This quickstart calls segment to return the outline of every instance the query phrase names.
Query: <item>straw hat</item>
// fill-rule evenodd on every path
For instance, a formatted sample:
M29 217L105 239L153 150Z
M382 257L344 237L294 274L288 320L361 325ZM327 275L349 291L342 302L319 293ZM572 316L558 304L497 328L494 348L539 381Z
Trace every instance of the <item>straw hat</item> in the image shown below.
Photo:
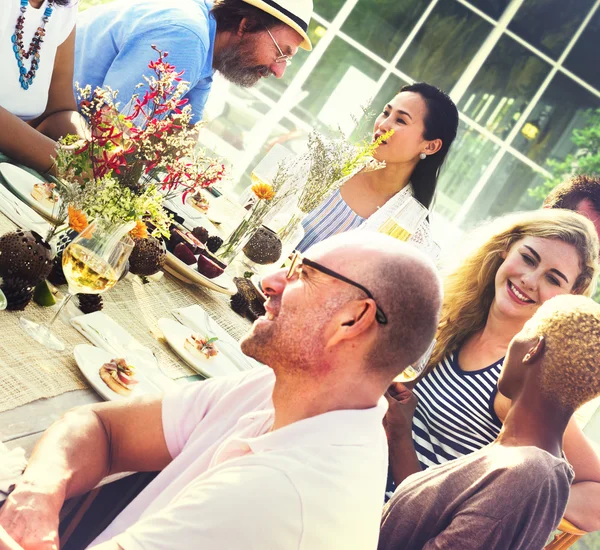
M300 45L301 48L310 51L312 47L310 40L307 34L308 26L312 15L313 5L313 0L244 0L243 1L256 7L278 19L299 33L304 40Z

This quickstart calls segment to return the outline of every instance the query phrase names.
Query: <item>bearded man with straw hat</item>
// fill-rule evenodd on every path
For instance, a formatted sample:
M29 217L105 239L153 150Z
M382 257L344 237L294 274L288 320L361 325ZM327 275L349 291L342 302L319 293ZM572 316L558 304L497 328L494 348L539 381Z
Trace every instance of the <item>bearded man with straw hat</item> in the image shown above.
M246 88L271 75L281 78L299 48L311 50L312 46L307 33L313 7L313 0L216 0L213 5L213 0L132 0L127 2L112 2L82 12L78 17L77 28L74 81L81 86L107 86L119 91L119 99L124 108L134 93L143 94L136 86L152 73L147 64L157 56L152 46L169 53L167 61L185 74L181 77L190 84L186 97L192 107L193 116L192 123L200 121L210 91L214 72L219 71L228 81Z

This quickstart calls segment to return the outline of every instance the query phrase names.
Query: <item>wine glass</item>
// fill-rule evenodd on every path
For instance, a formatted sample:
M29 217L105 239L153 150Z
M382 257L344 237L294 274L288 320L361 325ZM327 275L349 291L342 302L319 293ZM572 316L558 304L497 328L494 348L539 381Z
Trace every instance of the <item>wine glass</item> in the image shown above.
M377 229L378 232L384 233L402 241L408 241L428 215L428 211L420 202L410 197L400 205Z
M20 324L27 334L44 346L50 349L61 351L65 349L65 344L50 330L53 324L74 294L99 294L108 290L116 284L124 270L128 259L134 247L134 242L128 234L133 224L126 224L118 226L109 226L105 223L94 222L85 229L65 248L62 258L63 271L68 284L68 292L58 310L48 323L40 324L24 317L20 317Z
M414 364L409 366L393 380L400 382L409 382L417 379L424 371L428 364L434 349L436 343L436 339L433 339L426 351Z

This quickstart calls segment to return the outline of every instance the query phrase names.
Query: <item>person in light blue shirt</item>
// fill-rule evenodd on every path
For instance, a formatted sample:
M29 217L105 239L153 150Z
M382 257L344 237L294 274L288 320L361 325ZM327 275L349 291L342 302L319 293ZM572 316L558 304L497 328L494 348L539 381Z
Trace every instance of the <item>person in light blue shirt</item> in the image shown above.
M126 2L117 1L87 10L80 14L77 23L74 82L82 86L108 86L119 92L118 97L122 108L128 103L132 95L140 92L135 86L144 82L143 75L150 76L149 62L157 57L152 45L169 54L167 61L184 73L182 78L190 84L186 97L192 107L192 124L200 121L211 87L215 69L233 83L246 87L253 86L260 78L272 75L280 79L299 47L310 51L311 46L307 31L312 11L312 0L217 0L214 5L212 0L131 0Z

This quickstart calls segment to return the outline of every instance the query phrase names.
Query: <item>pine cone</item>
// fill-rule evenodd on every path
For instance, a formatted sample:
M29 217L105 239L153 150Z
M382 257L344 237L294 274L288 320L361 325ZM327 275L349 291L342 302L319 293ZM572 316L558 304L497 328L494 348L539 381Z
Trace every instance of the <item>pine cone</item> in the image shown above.
M78 299L79 303L79 309L85 314L91 313L96 311L100 311L103 307L103 300L101 296L97 294L77 294Z
M8 310L19 311L23 310L30 302L33 296L34 285L23 279L18 277L5 277L2 284L2 290L6 297Z
M246 313L246 317L252 321L255 321L259 317L265 315L266 311L261 302L255 299L248 305L248 309Z
M137 240L129 259L129 270L132 274L144 276L149 276L154 274L159 271L164 264L166 259L166 251L163 242L151 236Z
M244 296L238 292L233 296L231 297L230 302L231 307L238 315L245 316L246 311L248 307L248 303Z
M208 238L206 242L206 246L211 253L216 253L223 243L223 239L217 236L212 236Z
M62 253L54 259L52 269L50 273L47 278L51 283L57 286L62 285L67 283L62 267Z

